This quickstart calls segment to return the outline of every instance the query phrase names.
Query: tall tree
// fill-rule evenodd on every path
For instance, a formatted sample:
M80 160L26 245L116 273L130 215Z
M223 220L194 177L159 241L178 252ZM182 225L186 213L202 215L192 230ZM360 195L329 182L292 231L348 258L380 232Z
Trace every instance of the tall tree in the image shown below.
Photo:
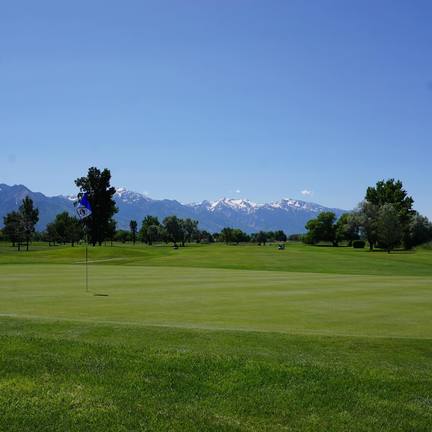
M416 212L413 216L410 222L409 227L409 241L408 248L412 248L419 245L432 241L432 223L428 219L428 218Z
M336 223L336 238L338 242L347 241L349 246L351 246L353 241L359 239L359 225L356 217L349 213L344 213L339 218Z
M363 201L363 202L359 204L358 209L354 212L352 216L357 222L360 228L360 232L362 236L368 241L369 245L369 249L372 251L378 240L378 225L379 207L376 205L367 201Z
M189 242L190 243L194 237L195 239L198 233L198 221L187 218L182 221L182 227L185 234L185 241Z
M250 237L244 232L241 229L235 228L232 233L233 241L237 244L239 244L241 242L246 242L250 241Z
M33 206L33 200L27 195L23 200L21 205L19 211L21 215L23 231L24 239L26 243L26 250L29 251L29 244L32 239L33 235L35 231L35 226L39 220L39 210Z
M177 242L178 242L182 241L184 234L182 227L181 220L174 215L173 216L169 216L164 219L163 223L168 235L170 241L171 240L174 244L174 246L177 246Z
M149 215L144 218L142 222L141 227L139 234L140 239L142 242L149 243L149 239L147 235L148 231L148 228L153 225L158 226L160 226L160 223L157 217Z
M278 230L274 232L274 237L275 241L281 242L285 242L287 241L287 237L283 230Z
M136 241L137 233L137 221L135 220L131 220L129 226L130 226L131 238L134 245L135 245Z
M268 242L268 233L267 233L263 231L259 231L256 235L255 239L259 244L263 244L265 247L267 240Z
M92 214L88 217L84 219L90 241L94 246L97 244L101 245L107 235L110 231L111 220L117 210L113 197L115 193L115 188L110 186L111 174L108 169L100 170L95 167L89 168L87 176L75 179L75 185L80 188L79 198L83 193L87 193L89 202L92 209Z
M375 187L369 187L367 190L365 199L370 203L376 205L379 209L386 204L392 204L398 215L402 232L402 239L405 247L408 247L409 241L409 224L414 213L413 206L414 201L412 197L408 195L400 180L390 179L388 180L382 180L378 182Z
M116 223L115 219L111 218L109 221L107 226L106 237L110 242L111 246L113 246L113 242L115 238L117 230L116 231L117 221Z
M157 241L160 235L160 229L161 227L157 225L149 225L147 229L147 235L146 233L148 245L152 245L154 243L153 242Z
M166 243L166 244L170 241L168 233L164 225L157 225L157 239ZM149 228L149 232L150 230L152 226L150 226ZM156 240L151 240L154 241Z
M226 227L222 229L220 233L220 240L224 241L227 245L228 244L234 241L233 228L229 227Z
M386 249L389 254L392 249L399 245L402 239L402 232L401 227L400 216L398 210L394 205L390 204L385 204L380 207L377 224L378 230L378 239L381 246Z
M4 224L3 232L6 238L11 242L13 247L18 246L18 249L20 249L20 245L23 240L24 242L24 235L22 219L20 212L14 211L9 213L3 218Z
M49 245L49 246L56 245L56 242L58 242L60 237L58 233L57 234L56 225L54 221L47 224L44 234L44 237L43 237L45 241L48 241Z

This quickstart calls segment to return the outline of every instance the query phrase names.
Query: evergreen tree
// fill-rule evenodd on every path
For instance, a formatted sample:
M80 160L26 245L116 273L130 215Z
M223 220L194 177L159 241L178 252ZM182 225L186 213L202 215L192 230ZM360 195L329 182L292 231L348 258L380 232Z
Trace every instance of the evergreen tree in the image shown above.
M135 245L136 241L137 233L137 221L133 220L131 220L129 226L130 226L131 238L134 245Z
M88 235L89 240L94 246L97 244L101 245L104 240L111 232L112 219L117 210L113 197L115 193L115 188L110 186L111 174L107 168L102 171L95 167L89 168L87 176L76 179L75 183L80 189L79 198L86 192L92 209L92 214L84 219Z
M14 211L9 213L3 218L4 224L3 233L6 238L11 242L13 247L18 246L18 249L20 249L20 245L23 240L24 242L24 235L22 219L20 212Z
M29 244L32 239L33 235L35 231L35 226L39 219L39 210L33 206L33 200L27 195L23 200L19 210L21 216L24 241L26 242L26 250L29 251Z

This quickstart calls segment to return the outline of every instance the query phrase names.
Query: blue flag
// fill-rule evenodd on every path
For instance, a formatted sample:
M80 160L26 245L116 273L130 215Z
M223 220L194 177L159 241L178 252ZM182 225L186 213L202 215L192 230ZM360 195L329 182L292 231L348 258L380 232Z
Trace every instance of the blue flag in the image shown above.
M84 193L76 208L77 213L78 215L81 220L91 215L92 211L91 206L88 200L87 193Z

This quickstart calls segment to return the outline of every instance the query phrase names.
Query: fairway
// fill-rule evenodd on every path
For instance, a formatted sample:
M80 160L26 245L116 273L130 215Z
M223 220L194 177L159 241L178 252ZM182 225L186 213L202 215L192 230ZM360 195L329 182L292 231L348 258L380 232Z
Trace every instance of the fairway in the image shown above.
M385 254L341 248L310 247L290 243L284 252L270 246L191 245L176 251L167 246L118 245L90 249L89 292L85 291L83 248L34 246L34 251L19 253L3 244L0 251L0 431L237 431L429 431L432 423L432 251L424 249L408 253Z
M365 276L286 272L267 272L218 269L197 269L173 267L148 267L101 265L90 266L90 293L85 292L83 267L68 265L3 265L0 286L1 315L6 316L78 320L98 322L131 323L138 325L161 325L165 326L247 330L292 333L307 333L327 335L377 336L432 338L432 279L424 277ZM108 296L96 296L92 294L105 294Z

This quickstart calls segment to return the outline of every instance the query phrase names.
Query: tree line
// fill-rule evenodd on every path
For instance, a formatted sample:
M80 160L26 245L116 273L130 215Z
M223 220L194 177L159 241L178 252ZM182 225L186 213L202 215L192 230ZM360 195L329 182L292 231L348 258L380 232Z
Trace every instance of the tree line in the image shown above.
M75 179L75 185L79 188L78 201L86 192L92 211L91 215L81 221L67 212L59 213L42 233L36 233L35 227L39 219L39 213L30 197L25 198L18 212L11 212L4 217L3 236L19 249L24 241L28 249L29 242L33 239L47 242L52 245L69 243L73 246L84 239L94 246L107 241L133 242L140 241L151 245L156 242L172 243L176 246L182 246L193 241L210 243L216 241L237 244L241 242L255 242L259 244L265 244L270 241L286 241L287 237L283 231L267 232L262 231L250 235L239 229L227 227L219 233L213 233L198 228L198 221L189 218L181 219L174 215L168 216L161 221L157 217L149 215L144 218L139 228L137 221L131 220L129 224L129 230L117 229L114 217L118 210L114 200L115 188L110 185L111 174L108 169L100 170L95 167L90 167L86 176Z
M39 211L28 196L24 198L18 210L8 213L4 218L4 227L1 231L2 235L20 250L24 243L28 251L29 244L33 239L46 241L51 245L69 243L73 246L84 239L94 246L107 241L134 242L140 241L151 245L156 242L172 242L175 247L192 242L224 242L228 244L251 242L264 245L268 242L284 242L288 240L301 240L309 244L328 242L335 246L345 242L356 247L364 247L366 240L371 250L377 247L390 251L399 246L410 249L420 244L432 241L432 223L413 209L414 200L405 191L401 181L392 179L379 181L376 186L368 188L364 199L353 212L343 214L338 220L333 212L323 212L306 224L306 234L286 235L282 230L272 231L260 231L250 235L237 228L225 227L218 234L199 229L198 222L189 218L181 219L174 215L168 216L161 221L156 216L147 215L138 227L138 221L130 220L129 230L117 229L114 217L118 210L113 197L116 190L110 184L111 174L108 169L100 170L95 167L90 167L86 176L75 179L75 184L79 189L78 200L86 193L92 209L92 214L81 221L66 212L58 214L42 233L36 233L35 227L39 219Z
M335 247L344 241L356 247L364 247L367 241L370 249L380 248L390 252L399 246L409 250L416 246L432 241L432 223L426 218L413 209L414 199L407 194L400 180L391 179L380 181L373 187L367 188L365 198L352 213L343 214L338 220L333 212L323 212L306 224L307 233L303 237L304 242L310 244L317 244L321 242L329 242Z
M164 218L162 222L155 216L148 215L142 220L139 231L137 221L131 220L129 224L130 230L118 230L113 239L124 243L130 241L135 244L136 240L151 245L157 242L163 242L167 243L172 242L174 246L185 246L185 243L205 241L210 241L211 234L206 231L199 230L198 225L198 221L189 218L181 219L174 215Z
M190 242L203 243L223 242L227 244L235 244L251 242L265 245L268 242L284 242L288 240L287 236L282 230L274 231L261 231L257 233L248 234L239 229L228 227L223 229L218 233L211 233L205 230L199 230L198 221L189 218L181 219L174 215L166 217L161 222L156 216L148 215L143 219L139 231L137 221L131 220L129 224L129 230L115 229L115 221L109 223L110 230L106 231L102 241L132 242L134 244L138 241L151 245L156 242L173 243L174 247L183 246ZM59 213L52 222L48 224L45 230L39 233L35 231L34 226L38 221L37 217L33 218L33 225L30 231L31 235L20 237L20 233L26 232L21 228L22 224L17 222L21 217L21 209L32 209L36 215L38 210L33 207L33 202L30 197L26 197L19 212L12 212L5 216L3 233L6 238L12 241L13 246L19 247L26 238L28 242L35 240L48 242L51 247L60 244L68 244L72 246L86 239L84 226L80 220L66 212Z

